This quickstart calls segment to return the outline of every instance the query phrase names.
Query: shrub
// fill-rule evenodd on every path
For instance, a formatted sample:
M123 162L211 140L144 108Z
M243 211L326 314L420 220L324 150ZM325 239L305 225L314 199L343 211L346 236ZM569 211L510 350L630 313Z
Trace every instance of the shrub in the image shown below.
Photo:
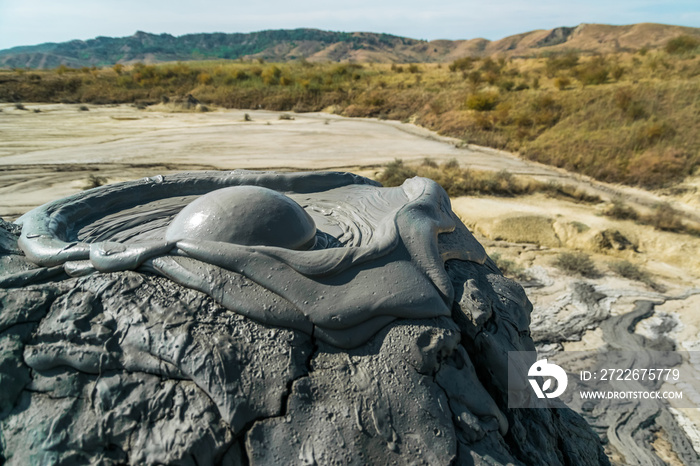
M572 51L570 51L565 54L557 56L553 56L549 57L545 66L547 74L551 77L559 71L573 68L579 64L579 58L578 54Z
M629 206L625 204L619 199L614 199L611 205L603 211L603 215L611 217L616 219L623 220L637 220L639 216L638 212Z
M503 274L505 276L517 279L524 279L528 278L526 275L524 270L521 266L517 265L515 261L508 259L502 257L498 252L494 252L489 255L490 257L496 264L499 269Z
M495 129L495 123L493 115L489 112L477 112L473 117L473 121L476 127L484 131L491 131Z
M427 157L423 159L422 166L432 168L437 168L438 166L438 164L431 158Z
M498 63L490 57L484 58L480 67L480 70L484 72L489 72L497 74L500 73L500 69L502 68L503 64Z
M274 85L278 84L282 73L281 69L274 65L268 67L263 71L261 75L263 82L267 85Z
M636 265L627 261L612 262L609 265L610 270L614 273L625 278L643 283L655 290L661 292L665 291L666 288L654 281L649 273L641 269Z
M621 88L616 91L614 95L614 101L616 106L620 109L630 118L634 120L645 118L647 114L646 110L642 102L634 99L632 90L629 88Z
M406 179L411 178L417 175L416 171L404 165L403 161L400 159L396 159L388 164L387 164L384 170L378 179L383 185L388 187L401 185Z
M635 182L639 185L650 189L660 188L665 186L674 180L681 178L689 172L689 166L686 154L682 151L672 148L661 148L653 147L633 156L630 162L627 175L629 182Z
M456 71L467 71L471 69L473 65L476 60L471 57L465 57L456 60L452 62L449 66L449 70L453 72Z
M571 83L571 79L566 76L561 76L554 79L554 85L557 89L562 90L566 89Z
M600 276L600 273L599 273L590 257L586 253L578 252L571 253L569 252L559 253L555 262L555 266L556 266L566 273L572 275L579 275L588 278L596 278Z
M84 187L82 188L86 190L94 188L99 187L107 183L107 179L105 177L97 176L93 174L90 174Z
M666 52L670 54L683 54L693 52L700 48L700 39L692 36L686 35L682 35L668 41L665 47Z
M676 232L683 230L683 224L679 213L667 203L661 203L654 206L652 214L644 219L646 223L650 224L655 228L659 230Z
M601 198L595 194L591 194L584 190L567 184L561 184L549 181L546 185L537 188L542 191L550 197L557 197L562 198L576 202L579 202L591 204L597 204L601 202Z
M611 73L613 77L616 81L619 81L624 74L625 74L626 70L625 68L619 65L617 65L612 69Z
M467 78L471 84L475 86L479 84L482 80L482 76L480 72L476 70L469 73L468 72Z
M648 277L648 274L640 269L639 267L634 264L627 261L620 261L618 262L610 263L609 268L616 274L629 279L633 280L642 281L643 278Z
M415 64L410 64L408 67L408 71L411 73L415 73L413 74L420 72L420 68Z
M663 140L673 137L676 132L673 126L665 121L652 121L639 128L634 136L634 145L638 148L643 148L651 146Z
M498 102L498 94L494 92L483 91L475 93L469 95L466 100L466 107L469 109L479 111L484 111L493 110L496 106Z
M499 81L498 86L499 88L504 90L505 91L511 91L515 86L515 82L511 80L503 80Z
M459 163L457 159L455 158L451 158L442 165L442 168L446 170L451 170L460 168L459 167Z
M242 81L247 80L251 77L244 70L238 69L233 71L232 75L231 75L233 79L237 81Z
M483 80L492 85L496 83L496 82L499 78L498 74L492 71L489 71L483 74Z
M576 74L577 78L585 85L598 85L603 84L607 81L609 73L609 69L601 64L595 62L584 66L577 67Z

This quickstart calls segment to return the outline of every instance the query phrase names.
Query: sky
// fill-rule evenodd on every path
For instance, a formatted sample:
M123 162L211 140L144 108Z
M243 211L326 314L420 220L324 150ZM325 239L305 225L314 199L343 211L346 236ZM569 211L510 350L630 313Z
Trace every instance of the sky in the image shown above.
M140 31L178 35L203 32L250 32L268 29L291 29L304 27L347 32L361 31L386 33L419 39L471 39L479 37L494 40L518 33L561 26L575 26L581 23L628 24L648 22L700 27L700 0L649 1L645 0L491 0L441 0L436 3L420 0L346 0L340 3L328 0L216 0L0 0L0 49L23 45L34 45L46 42L62 42L76 39L85 40L100 36L123 37Z

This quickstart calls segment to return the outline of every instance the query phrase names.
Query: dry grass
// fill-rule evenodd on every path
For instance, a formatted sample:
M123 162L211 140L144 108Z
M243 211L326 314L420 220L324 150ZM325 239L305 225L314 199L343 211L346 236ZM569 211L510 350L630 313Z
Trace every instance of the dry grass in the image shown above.
M260 108L284 111L319 111L329 108L345 116L374 117L414 122L440 133L462 139L466 142L517 151L528 158L589 175L600 180L656 188L677 182L700 166L700 79L700 57L692 40L680 39L664 48L646 52L587 56L575 53L531 58L464 58L445 66L425 64L400 65L378 64L313 64L306 62L271 64L252 62L219 61L123 66L100 69L74 70L63 66L51 71L0 71L0 95L7 101L69 102L101 104L131 101L143 106L160 102L163 96L192 95L201 102L228 108Z
M489 255L491 259L495 262L497 266L503 274L505 276L519 280L526 280L530 278L525 272L525 269L514 261L506 258L497 252L494 252Z
M549 196L578 202L593 203L601 202L599 197L585 193L569 186L552 183L544 183L525 176L515 176L504 170L496 172L492 171L473 170L460 167L459 162L455 159L439 164L427 157L420 165L410 166L398 159L388 164L377 179L386 186L397 186L401 184L408 178L415 176L420 176L432 179L442 186L451 197L471 195L514 196L538 193L544 193Z
M95 188L105 185L108 181L107 178L95 175L94 174L90 174L87 179L86 183L83 187L84 190Z
M608 265L611 271L618 275L628 279L643 283L656 291L663 292L665 291L665 287L654 280L649 273L636 265L628 261L620 261L611 263Z
M563 252L558 255L555 261L554 265L569 275L577 275L588 278L597 278L601 275L591 258L587 254L580 252Z
M643 214L637 211L633 208L625 204L621 200L617 199L601 212L605 215L620 220L631 220L642 225L649 225L660 231L665 231L689 234L695 236L700 236L700 231L696 227L685 222L681 213L676 210L667 203L661 203L656 205L652 208L651 213Z

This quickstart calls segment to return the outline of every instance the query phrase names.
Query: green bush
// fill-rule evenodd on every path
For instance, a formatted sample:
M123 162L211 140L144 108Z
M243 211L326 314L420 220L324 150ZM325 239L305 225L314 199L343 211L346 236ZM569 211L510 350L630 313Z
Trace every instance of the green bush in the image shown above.
M498 94L494 92L483 91L475 93L469 95L466 100L466 107L469 109L479 111L486 111L493 110L496 106L498 102Z
M262 79L264 84L269 85L274 85L279 84L280 79L282 72L280 68L275 65L273 65L264 69L261 74Z

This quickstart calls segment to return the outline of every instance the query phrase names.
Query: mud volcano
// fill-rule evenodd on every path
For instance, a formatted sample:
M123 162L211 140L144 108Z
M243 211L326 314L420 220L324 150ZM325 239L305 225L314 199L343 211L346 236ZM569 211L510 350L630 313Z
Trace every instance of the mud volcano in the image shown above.
M507 351L533 351L528 325L531 306L521 287L503 276L451 209L448 195L431 180L414 178L395 188L384 188L369 180L347 173L281 173L236 171L191 173L104 186L43 206L0 228L0 444L6 464L543 464L608 464L598 439L581 417L568 409L509 410L506 406Z

